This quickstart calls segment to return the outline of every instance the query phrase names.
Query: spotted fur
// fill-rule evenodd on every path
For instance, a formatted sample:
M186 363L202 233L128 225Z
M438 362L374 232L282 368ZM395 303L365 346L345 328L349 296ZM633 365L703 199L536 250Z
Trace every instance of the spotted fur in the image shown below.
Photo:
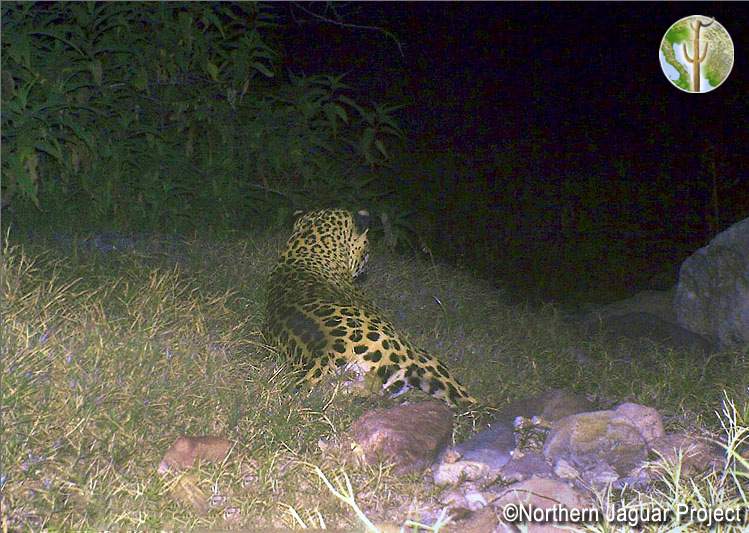
M305 373L300 381L315 386L327 373L351 371L360 379L373 379L389 395L396 396L414 387L451 404L475 401L451 375L443 363L425 351L413 346L353 284L354 278L361 273L368 259L367 214L361 212L355 216L344 210L331 209L307 213L296 221L293 232L277 264L270 275L265 331L268 341L289 358Z

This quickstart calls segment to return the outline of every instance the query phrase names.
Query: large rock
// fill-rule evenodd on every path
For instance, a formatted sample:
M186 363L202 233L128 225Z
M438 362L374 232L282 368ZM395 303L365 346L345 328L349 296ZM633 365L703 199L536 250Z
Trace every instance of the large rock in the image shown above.
M447 445L452 434L453 422L453 412L441 401L428 401L415 404L401 405L387 409L375 409L364 414L352 424L351 435L366 463L370 465L382 460L395 464L395 472L401 474L415 472L425 469L433 462L439 451Z
M491 483L497 478L502 467L510 461L512 451L515 446L514 433L512 426L506 423L497 422L490 427L474 435L470 439L447 450L442 454L437 464L432 467L434 480L437 485L454 485L464 481L474 481L483 484Z
M706 439L684 433L677 433L665 435L653 441L652 450L658 454L667 464L675 464L680 462L680 471L683 476L689 476L703 471L710 468L716 470L720 469L725 459L725 454L715 445Z
M586 495L563 481L533 477L528 480L510 485L501 489L492 499L492 505L501 519L515 521L514 510L520 506L537 509L548 509L561 506L567 509L591 509L595 503ZM520 527L513 524L518 529L512 529L508 523L502 531L511 531L524 530L530 533L553 533L569 531L578 531L573 524L558 523L552 522L530 523L526 524L519 520Z
M679 324L691 330L717 339L722 348L736 348L749 344L749 217L737 223L718 235L706 246L700 249L684 261L681 267L674 303Z
M621 476L626 475L646 459L649 443L663 436L663 427L660 415L654 409L630 403L619 405L615 410L599 411L571 415L556 422L545 443L544 455L556 465L561 459L580 471L595 469L602 463L609 465Z
M496 420L512 424L518 416L530 418L537 416L549 421L555 421L569 415L593 410L596 406L583 396L563 389L552 389L527 398L514 401L501 410Z
M458 444L445 451L440 457L438 462L433 468L434 480L437 485L454 485L464 481L476 482L481 485L491 484L500 476L505 479L524 480L532 475L551 476L551 469L538 454L519 455L513 458L513 451L516 447L516 430L512 427L516 417L530 417L539 416L548 421L555 421L569 415L593 409L593 404L584 397L568 391L553 389L526 399L513 402L501 412L489 427L472 436L469 440Z

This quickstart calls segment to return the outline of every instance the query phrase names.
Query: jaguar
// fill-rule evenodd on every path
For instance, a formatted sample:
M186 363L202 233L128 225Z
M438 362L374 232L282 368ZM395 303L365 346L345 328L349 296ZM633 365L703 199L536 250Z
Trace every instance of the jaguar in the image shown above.
M353 282L363 271L369 257L369 214L365 211L354 213L341 209L323 209L302 214L295 222L292 233L269 277L264 335L269 344L289 359L301 375L298 385L315 386L326 377L337 373L355 376L349 383L373 392L380 391L391 397L396 397L415 387L453 407L477 402L436 357L412 344L392 323L380 309L367 298Z

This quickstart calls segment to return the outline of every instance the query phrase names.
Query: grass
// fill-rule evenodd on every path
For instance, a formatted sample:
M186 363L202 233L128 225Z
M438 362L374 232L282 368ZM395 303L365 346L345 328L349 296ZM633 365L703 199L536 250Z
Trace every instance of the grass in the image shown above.
M348 529L364 527L359 512L376 527L420 523L439 527L443 509L434 500L438 489L425 485L421 476L394 476L387 465L345 467L321 451L317 441L341 435L366 408L391 404L390 400L347 397L334 386L295 393L293 379L282 359L264 345L261 333L264 282L283 240L277 234L245 239L187 240L168 250L152 245L111 253L92 251L81 242L6 244L0 274L2 325L2 428L0 474L3 529L159 529L323 526ZM564 387L596 398L605 406L627 400L657 407L665 416L668 429L691 428L739 446L747 439L746 377L749 370L747 354L730 353L700 361L656 347L633 355L629 346L575 337L555 306L508 305L499 291L460 270L376 249L365 289L420 345L441 355L474 395L495 406L554 387ZM155 472L161 458L178 435L222 435L236 444L223 464L202 464L178 477L161 477ZM664 485L661 500L687 497L747 501L737 488L745 479L734 467L696 484L680 478ZM180 486L194 486L211 499L205 513L174 497ZM722 392L739 403L731 421L714 416L726 402ZM463 417L455 436L463 439L472 428ZM588 354L584 365L577 359L581 350Z

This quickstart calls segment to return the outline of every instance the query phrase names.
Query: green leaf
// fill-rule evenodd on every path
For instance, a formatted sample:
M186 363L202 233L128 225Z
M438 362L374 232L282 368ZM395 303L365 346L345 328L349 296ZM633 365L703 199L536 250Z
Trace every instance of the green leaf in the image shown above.
M361 114L363 114L363 110L361 106L360 106L354 101L350 98L344 95L338 95L337 100L351 107Z
M57 139L53 137L49 142L45 141L40 142L36 144L36 148L40 151L44 152L48 154L60 163L64 165L64 160L61 147Z
M204 14L205 18L211 22L217 28L221 34L222 38L226 38L225 30L221 22L211 10L210 12L210 6Z
M139 68L136 72L135 76L132 79L132 83L135 88L140 91L144 91L148 85L148 74L144 68Z
M84 143L87 148L94 153L96 153L96 150L93 133L84 129L80 124L74 121L69 120L65 120L61 122L71 129L77 138Z
M60 41L66 44L72 48L80 54L80 55L85 56L86 54L77 46L73 42L66 38L61 35L58 35L56 32L38 31L36 32L32 32L31 35L45 35L51 37Z
M364 131L362 135L361 144L361 149L363 153L368 154L370 150L375 137L375 131L372 127L367 127Z
M219 81L218 74L219 74L219 70L217 66L208 60L206 63L206 70L207 72L214 81Z
M274 75L272 71L268 69L265 65L259 62L253 62L252 64L251 62L251 67L260 72L267 77L271 78L275 76Z
M183 11L178 13L177 19L178 25L183 36L187 36L191 32L192 26L192 17L186 12Z
M374 143L379 152L386 158L384 159L389 159L389 156L387 152L383 143L379 139L375 139Z
M16 184L20 193L26 198L32 201L37 208L41 208L38 199L38 184L33 180L31 175L23 168L17 176L17 180Z
M103 74L103 68L101 60L96 59L96 60L89 62L89 68L93 78L94 82L97 86L101 86L102 82Z
M341 119L344 123L348 123L348 116L344 108L339 105L335 104L331 106L335 112Z
M19 105L21 109L25 109L28 105L29 95L32 89L36 83L35 81L30 81L17 91L17 100Z

